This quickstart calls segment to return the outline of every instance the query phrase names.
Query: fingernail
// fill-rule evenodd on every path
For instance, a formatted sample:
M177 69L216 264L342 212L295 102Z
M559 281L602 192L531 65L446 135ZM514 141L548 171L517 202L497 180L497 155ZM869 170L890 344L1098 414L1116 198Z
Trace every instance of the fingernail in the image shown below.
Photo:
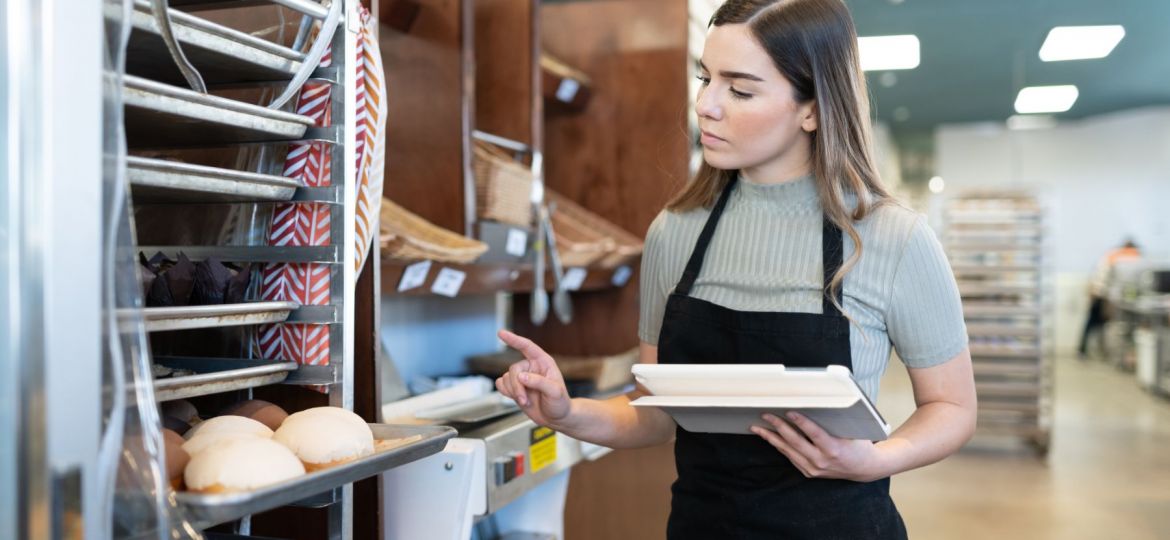
M798 415L795 413L788 413L787 416L790 420L794 420L794 421L798 419Z
M777 420L778 419L774 416L770 414L765 414L761 416L765 421L772 422Z
M521 373L519 376L520 380L523 382L528 382L528 374L526 373Z

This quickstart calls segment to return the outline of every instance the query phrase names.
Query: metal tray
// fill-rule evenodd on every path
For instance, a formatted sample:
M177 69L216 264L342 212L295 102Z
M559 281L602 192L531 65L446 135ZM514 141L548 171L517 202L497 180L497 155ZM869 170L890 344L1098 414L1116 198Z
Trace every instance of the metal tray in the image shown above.
M125 124L128 144L138 147L152 147L176 145L291 140L301 138L314 121L306 116L280 111L167 85L139 77L127 75L124 79Z
M131 156L127 160L127 175L131 185L135 202L231 202L254 201L286 201L291 199L300 185L298 181L284 177L217 168L172 161Z
M210 358L155 357L155 363L171 368L195 371L195 375L158 379L154 381L155 394L157 401L166 401L213 394L256 387L283 382L291 372L299 369L296 362Z
M208 495L181 492L176 494L176 498L196 527L204 528L293 503L335 488L438 453L456 433L452 428L444 426L404 426L384 424L369 424L376 439L392 439L420 435L423 439L403 446L378 452L350 463L316 472L248 492Z
M208 84L290 80L298 71L305 56L294 50L174 9L169 9L173 34L181 46L184 54ZM184 86L186 82L167 49L151 11L151 4L144 0L136 0L129 22L132 29L127 47L126 62L127 73ZM106 8L106 18L120 17L120 7L110 3Z
M291 311L298 308L299 304L292 302L250 302L246 303L203 306L166 307L145 308L142 310L146 328L150 332L248 325L282 322L288 318Z

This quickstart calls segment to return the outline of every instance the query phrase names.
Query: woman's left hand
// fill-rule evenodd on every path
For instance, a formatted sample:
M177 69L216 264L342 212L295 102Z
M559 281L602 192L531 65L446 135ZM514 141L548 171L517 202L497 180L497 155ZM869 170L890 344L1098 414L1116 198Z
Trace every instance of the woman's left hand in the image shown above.
M884 478L880 464L880 449L873 442L866 440L844 439L834 437L807 418L797 413L788 413L791 424L770 414L764 414L763 419L773 428L751 427L752 431L763 438L783 454L808 478L830 478L866 482Z

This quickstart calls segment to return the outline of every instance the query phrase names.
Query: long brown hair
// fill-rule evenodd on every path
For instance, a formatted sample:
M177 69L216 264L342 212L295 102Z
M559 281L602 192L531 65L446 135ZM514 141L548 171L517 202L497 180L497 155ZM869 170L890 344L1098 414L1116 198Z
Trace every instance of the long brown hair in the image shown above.
M848 9L841 0L728 0L714 14L709 25L746 24L782 74L794 87L796 100L802 104L815 99L818 122L817 130L812 135L813 173L825 216L850 236L856 248L831 280L828 291L833 302L837 303L835 293L846 275L856 264L862 254L862 241L853 223L863 219L877 206L895 201L880 179L872 155L871 131L868 94L859 62L856 31ZM679 212L712 206L736 171L716 169L704 160L694 179L666 206L669 211ZM846 203L846 195L855 195L857 206L850 211Z

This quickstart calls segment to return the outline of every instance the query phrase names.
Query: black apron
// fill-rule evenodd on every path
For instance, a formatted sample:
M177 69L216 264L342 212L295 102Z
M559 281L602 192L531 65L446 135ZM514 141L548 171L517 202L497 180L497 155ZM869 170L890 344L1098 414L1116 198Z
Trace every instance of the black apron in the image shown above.
M889 495L889 478L867 483L830 479L807 479L774 447L757 435L692 433L680 427L676 431L675 454L678 478L672 487L672 506L667 535L670 540L711 539L905 539L905 527ZM680 280L667 303L658 346L658 361L665 364L767 363L798 367L823 367L836 363L852 369L848 321L825 294L823 298L823 314L736 311L688 296L701 270L708 246L738 178L734 175L713 208ZM842 263L843 243L840 229L824 218L822 245L825 289ZM839 286L836 300L844 299Z

